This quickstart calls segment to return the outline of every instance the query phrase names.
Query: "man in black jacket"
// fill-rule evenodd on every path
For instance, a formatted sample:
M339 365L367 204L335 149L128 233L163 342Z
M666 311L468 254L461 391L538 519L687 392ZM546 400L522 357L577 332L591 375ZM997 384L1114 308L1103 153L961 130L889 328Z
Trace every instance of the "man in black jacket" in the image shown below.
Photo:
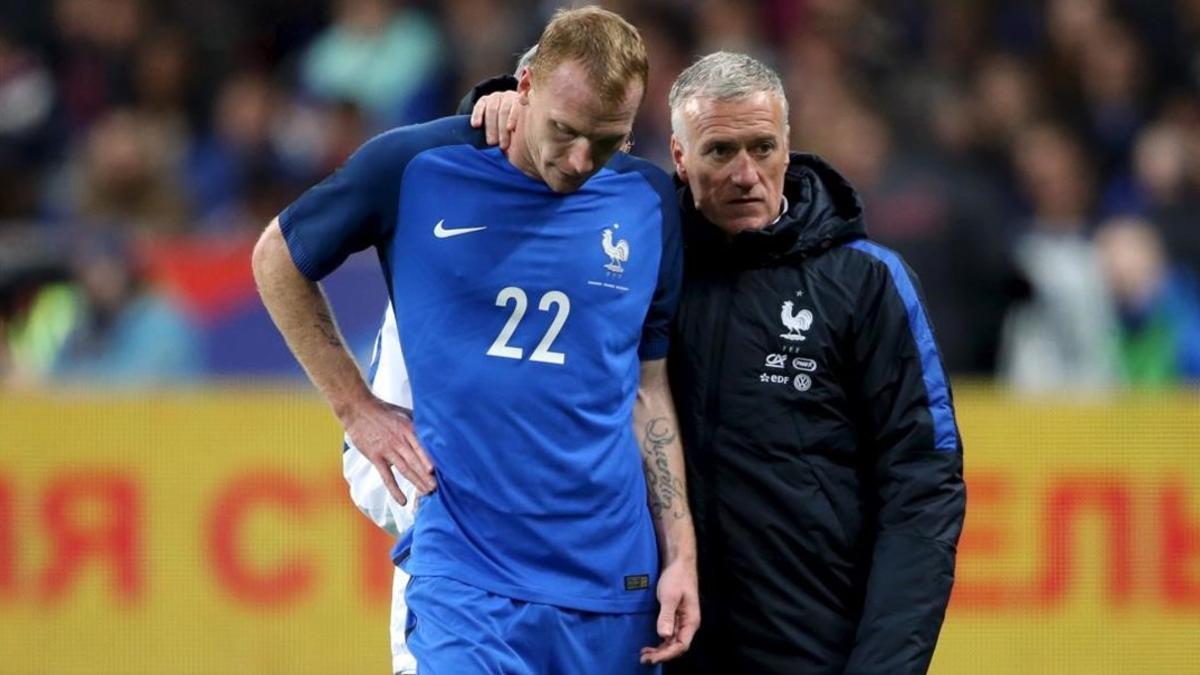
M922 673L928 669L952 586L956 548L965 508L961 445L950 392L915 275L896 254L867 240L861 203L850 184L816 156L788 153L787 101L776 73L748 56L718 52L702 58L682 73L671 90L672 152L681 186L685 250L685 282L669 364L684 439L690 496L698 535L703 625L687 658L669 670L675 673Z
M687 656L666 667L666 674L921 674L928 669L952 587L956 549L965 511L961 441L946 378L916 277L899 256L867 239L859 196L833 168L815 156L788 153L787 101L778 76L765 65L746 55L715 52L682 72L671 91L672 151L679 180L685 250L684 286L668 361L684 442L689 492L698 538L702 625ZM499 96L475 108L500 141L505 134Z

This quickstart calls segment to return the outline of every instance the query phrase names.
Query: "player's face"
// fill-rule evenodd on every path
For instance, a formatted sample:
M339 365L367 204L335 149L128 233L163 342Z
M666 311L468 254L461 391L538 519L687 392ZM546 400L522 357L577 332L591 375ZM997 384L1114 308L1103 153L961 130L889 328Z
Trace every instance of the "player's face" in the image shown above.
M759 91L743 100L721 101L700 98L687 101L683 110L684 138L672 137L672 153L678 175L690 186L696 206L708 220L730 234L762 228L774 221L780 213L785 175L789 162L788 130L782 101L778 95Z
M607 104L595 93L583 68L574 62L563 62L541 82L534 83L528 70L523 73L518 89L521 100L527 107L520 123L525 153L533 171L556 193L569 193L578 189L618 151L629 137L644 88L640 82L634 82L627 89L624 100L615 104Z

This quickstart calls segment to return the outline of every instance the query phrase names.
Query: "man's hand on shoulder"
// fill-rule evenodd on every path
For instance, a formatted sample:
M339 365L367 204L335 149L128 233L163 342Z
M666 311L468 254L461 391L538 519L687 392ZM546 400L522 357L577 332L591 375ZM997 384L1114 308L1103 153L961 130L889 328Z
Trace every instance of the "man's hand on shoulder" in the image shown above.
M483 125L487 144L492 145L498 144L501 149L507 149L510 143L512 133L516 128L519 117L519 94L515 91L493 92L482 97L476 102L471 115L471 125L477 128Z
M646 647L641 650L640 659L643 664L658 664L678 657L687 651L700 624L700 611L695 560L691 557L680 557L663 569L658 580L657 594L660 605L660 611L657 622L657 632L663 640L658 647Z
M433 464L417 438L408 411L373 396L347 410L341 417L346 432L353 444L377 470L389 492L403 506L407 501L392 472L392 466L417 488L418 495L431 493L436 487Z

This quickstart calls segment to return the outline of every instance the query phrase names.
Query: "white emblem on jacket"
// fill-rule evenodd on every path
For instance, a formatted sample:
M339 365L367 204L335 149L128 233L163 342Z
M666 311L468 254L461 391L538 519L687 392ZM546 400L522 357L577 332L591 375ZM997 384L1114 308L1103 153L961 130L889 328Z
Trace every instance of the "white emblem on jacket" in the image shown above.
M793 303L790 299L783 302L781 310L781 320L788 332L780 335L779 337L790 341L803 341L807 338L801 333L807 330L812 326L813 316L810 310L805 309L793 314Z

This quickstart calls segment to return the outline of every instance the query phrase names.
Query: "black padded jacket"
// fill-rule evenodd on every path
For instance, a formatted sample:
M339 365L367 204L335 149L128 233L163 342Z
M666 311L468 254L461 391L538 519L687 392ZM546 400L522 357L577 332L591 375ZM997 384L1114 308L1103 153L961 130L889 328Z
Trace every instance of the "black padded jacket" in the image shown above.
M965 509L961 443L948 384L915 275L895 253L868 240L857 193L835 170L815 156L792 154L786 178L787 211L773 226L728 237L695 210L690 190L680 185L685 249L685 282L668 360L685 449L689 494L698 535L702 625L690 652L665 670L670 675L701 673L873 673L886 674L923 673L928 669L951 591L956 549Z

